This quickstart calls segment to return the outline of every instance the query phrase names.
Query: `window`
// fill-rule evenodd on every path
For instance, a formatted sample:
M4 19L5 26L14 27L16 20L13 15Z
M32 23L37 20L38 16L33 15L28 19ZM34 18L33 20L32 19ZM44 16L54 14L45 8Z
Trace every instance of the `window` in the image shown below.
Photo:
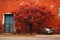
M60 18L60 5L58 8L58 15Z

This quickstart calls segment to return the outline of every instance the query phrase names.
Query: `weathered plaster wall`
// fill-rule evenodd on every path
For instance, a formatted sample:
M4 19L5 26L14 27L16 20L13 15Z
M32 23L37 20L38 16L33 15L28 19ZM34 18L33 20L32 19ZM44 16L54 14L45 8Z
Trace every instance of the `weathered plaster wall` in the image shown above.
M0 27L3 28L2 25L3 27L2 23L3 17L3 13L10 12L14 11L18 9L22 2L24 3L25 1L27 3L33 1L31 0L27 1L29 0L4 0L6 1L0 0L0 24L1 26ZM56 1L52 0L48 1L49 0L41 0L36 2L38 3L39 2L40 5L43 5L50 9L55 16L55 23L54 27L57 33L60 33L60 18L58 16L58 9L57 11L58 7L59 5L60 7L60 0L54 0ZM53 25L52 23L51 25Z

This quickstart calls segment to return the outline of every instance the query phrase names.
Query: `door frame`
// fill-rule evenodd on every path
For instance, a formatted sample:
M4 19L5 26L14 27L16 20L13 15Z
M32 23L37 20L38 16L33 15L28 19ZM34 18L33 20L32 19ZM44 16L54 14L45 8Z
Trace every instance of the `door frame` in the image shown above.
M11 13L3 13L3 19L2 24L4 29L4 24L5 20L4 22L5 18L5 15L10 14L12 14L14 18L15 15ZM15 20L13 25L14 29L13 31L15 32ZM5 32L4 31L4 33L5 33Z

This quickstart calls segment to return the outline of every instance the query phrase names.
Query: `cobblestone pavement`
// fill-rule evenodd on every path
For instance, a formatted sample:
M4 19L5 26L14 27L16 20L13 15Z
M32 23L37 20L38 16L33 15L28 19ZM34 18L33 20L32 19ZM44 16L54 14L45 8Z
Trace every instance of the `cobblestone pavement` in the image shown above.
M60 35L0 35L0 40L60 40Z

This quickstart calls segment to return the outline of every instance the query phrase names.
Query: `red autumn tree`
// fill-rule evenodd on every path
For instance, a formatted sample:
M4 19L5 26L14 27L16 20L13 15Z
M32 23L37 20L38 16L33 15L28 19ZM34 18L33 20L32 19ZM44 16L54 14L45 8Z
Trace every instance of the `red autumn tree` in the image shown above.
M30 27L31 31L39 32L37 31L40 30L41 27L48 27L52 25L53 24L49 23L54 21L54 16L50 10L45 6L40 6L40 4L34 3L28 3L30 4L26 4L20 5L19 9L15 11L13 11L14 16L15 14L15 19L16 29L21 29L21 27L24 28L24 26L32 26L32 30ZM31 23L30 25L28 24ZM20 30L19 31L20 33Z

